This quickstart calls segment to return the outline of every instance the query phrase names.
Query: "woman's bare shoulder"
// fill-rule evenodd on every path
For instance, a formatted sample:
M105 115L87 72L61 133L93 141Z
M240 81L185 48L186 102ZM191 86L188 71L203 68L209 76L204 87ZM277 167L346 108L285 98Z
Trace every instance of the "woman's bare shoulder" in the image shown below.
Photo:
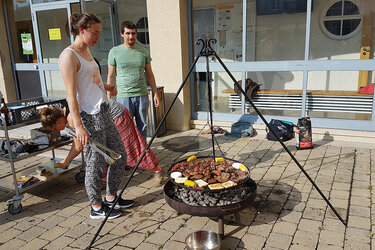
M79 68L79 61L77 57L73 51L69 49L64 49L60 55L59 60L60 67L61 66L66 66L75 68Z
M68 47L62 51L60 55L60 61L63 60L67 59L71 59L75 57L76 59L76 56L72 50Z

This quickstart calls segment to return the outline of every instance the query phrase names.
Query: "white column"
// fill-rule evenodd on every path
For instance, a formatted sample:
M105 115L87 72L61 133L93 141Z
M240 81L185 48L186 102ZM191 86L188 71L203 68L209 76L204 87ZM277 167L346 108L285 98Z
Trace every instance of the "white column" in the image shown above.
M161 1L147 0L147 7L150 42L150 49L152 60L151 64L156 80L157 86L164 86L166 110L169 107L178 89L189 71L188 44L187 9L187 0L165 0ZM167 118L167 129L183 131L190 128L191 109L190 104L190 82L188 81L179 96Z

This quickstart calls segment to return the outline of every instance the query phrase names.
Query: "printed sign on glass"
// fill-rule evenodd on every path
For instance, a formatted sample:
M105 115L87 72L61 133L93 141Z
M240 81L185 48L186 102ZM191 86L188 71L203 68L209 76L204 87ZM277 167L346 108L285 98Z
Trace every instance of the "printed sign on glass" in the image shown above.
M31 37L31 33L24 33L20 35L22 36L21 37L23 53L24 55L33 54L33 50Z

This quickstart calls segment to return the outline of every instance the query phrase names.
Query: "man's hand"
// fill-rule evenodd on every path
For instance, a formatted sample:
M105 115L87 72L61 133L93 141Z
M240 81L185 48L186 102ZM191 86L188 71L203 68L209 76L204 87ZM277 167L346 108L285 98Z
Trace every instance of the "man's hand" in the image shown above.
M86 145L88 144L88 140L90 136L86 129L83 127L77 127L76 129L75 127L76 136L78 140L82 145Z
M113 91L107 93L111 94L109 95L112 96L117 96L118 92L116 87Z
M160 103L158 96L158 93L155 93L154 96L154 103L155 107L158 107Z
M109 83L105 84L104 85L105 90L110 92L117 91L116 88L116 84L107 84Z

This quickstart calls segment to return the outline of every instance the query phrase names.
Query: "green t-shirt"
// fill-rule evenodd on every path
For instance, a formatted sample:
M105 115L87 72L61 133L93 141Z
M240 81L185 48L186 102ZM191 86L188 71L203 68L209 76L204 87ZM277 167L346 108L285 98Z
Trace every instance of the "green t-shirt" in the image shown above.
M123 44L112 48L109 53L108 58L108 64L116 67L116 83L118 92L117 97L123 98L127 97L131 97L142 96L148 95L146 79L145 74L145 64L149 64L151 61L151 57L146 49L137 45L133 48L126 48Z

